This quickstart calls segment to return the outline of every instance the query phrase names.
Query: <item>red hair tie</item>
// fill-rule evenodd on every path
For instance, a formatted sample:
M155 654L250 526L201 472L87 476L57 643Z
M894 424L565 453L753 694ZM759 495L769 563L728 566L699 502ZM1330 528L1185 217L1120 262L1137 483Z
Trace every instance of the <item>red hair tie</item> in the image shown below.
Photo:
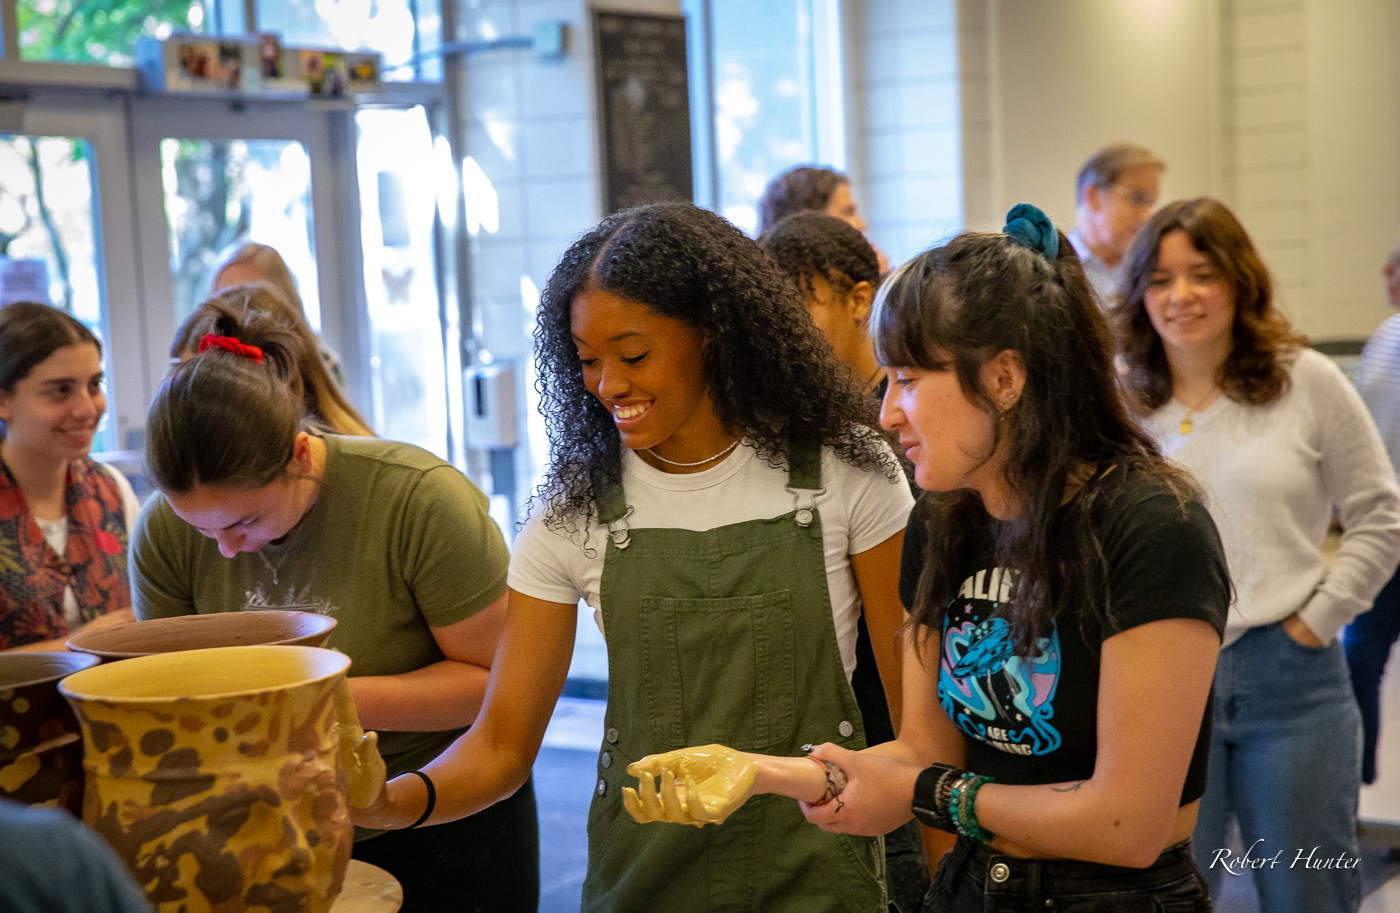
M236 338L219 336L212 334L206 334L200 341L198 352L202 353L212 348L223 349L241 357L249 358L259 364L263 364L263 350L256 346L244 344Z

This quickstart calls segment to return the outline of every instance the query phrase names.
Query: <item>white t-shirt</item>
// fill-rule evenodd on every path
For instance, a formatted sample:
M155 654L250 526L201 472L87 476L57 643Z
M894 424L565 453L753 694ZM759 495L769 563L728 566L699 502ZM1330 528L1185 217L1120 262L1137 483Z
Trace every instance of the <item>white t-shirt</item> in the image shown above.
M628 449L623 451L623 486L627 505L634 511L627 519L629 529L664 528L704 531L725 525L780 516L795 509L794 495L787 490L787 470L772 467L745 444L717 465L696 474L667 474L647 464ZM870 550L904 529L914 501L902 474L892 480L880 472L860 469L840 460L829 448L823 448L821 469L824 492L815 501L822 525L825 565L837 638L846 675L850 676L855 664L856 627L861 603L848 556ZM581 598L591 606L601 630L600 590L608 530L594 518L573 534L549 529L544 522L544 506L537 505L516 539L507 581L510 588L534 598L574 606Z
M140 507L130 483L120 471L106 463L96 463L117 482L123 506L123 511L128 533L133 529ZM35 517L37 524L51 548L60 556L65 555L68 532L68 516L55 520L46 520ZM73 589L69 586L64 589L63 614L71 631L83 624Z
M1280 398L1263 406L1246 405L1221 395L1205 409L1194 413L1190 434L1180 433L1186 407L1173 399L1147 418L1146 429L1168 457L1188 469L1202 485L1207 506L1219 530L1236 595L1227 623L1223 646L1229 646L1249 628L1278 622L1294 612L1326 644L1342 627L1370 606L1400 560L1400 489L1379 435L1357 391L1328 357L1304 348L1290 368L1291 386ZM1344 533L1330 569L1321 549L1335 505Z

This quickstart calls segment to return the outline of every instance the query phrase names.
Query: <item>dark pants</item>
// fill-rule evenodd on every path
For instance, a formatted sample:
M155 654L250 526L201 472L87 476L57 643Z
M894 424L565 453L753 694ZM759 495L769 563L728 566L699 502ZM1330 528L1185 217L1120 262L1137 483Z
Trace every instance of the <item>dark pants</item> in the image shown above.
M397 878L405 893L401 913L536 913L539 901L539 837L533 781L529 780L511 797L467 818L445 824L391 832L354 844L353 858L381 867Z
M1150 867L1138 869L1075 861L1020 858L1002 855L969 838L959 837L953 850L944 858L924 903L923 913L1042 913L1061 910L1079 913L1154 913L1168 909L1180 913L1208 913L1212 908L1206 884L1192 857L1189 839L1166 850Z
M1400 637L1400 573L1396 573L1378 595L1371 609L1356 618L1346 629L1344 636L1344 649L1354 691L1361 715L1363 734L1362 759L1362 781L1368 784L1374 783L1377 777L1376 756L1380 719L1380 700L1382 676L1394 644Z

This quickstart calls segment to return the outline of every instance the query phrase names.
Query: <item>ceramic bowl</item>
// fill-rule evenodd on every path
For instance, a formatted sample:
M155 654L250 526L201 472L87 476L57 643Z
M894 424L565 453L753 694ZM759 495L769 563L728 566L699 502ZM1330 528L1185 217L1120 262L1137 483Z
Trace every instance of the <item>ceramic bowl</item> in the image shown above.
M80 631L65 642L69 649L111 660L205 648L255 645L324 646L337 622L329 616L297 611L261 610L180 616L121 624L90 631Z
M48 652L0 653L0 796L24 804L59 805L76 814L81 810L82 750L78 724L68 703L59 695L58 682L71 673L96 665L100 658L78 653Z

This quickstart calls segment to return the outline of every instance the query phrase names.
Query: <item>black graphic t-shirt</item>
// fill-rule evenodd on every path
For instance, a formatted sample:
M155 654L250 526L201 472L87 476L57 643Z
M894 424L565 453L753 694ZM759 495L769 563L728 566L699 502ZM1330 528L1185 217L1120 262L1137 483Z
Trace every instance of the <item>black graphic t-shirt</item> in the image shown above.
M993 545L999 522L987 514L980 545L943 623L938 691L942 709L967 738L966 768L1008 784L1044 784L1086 779L1093 775L1097 746L1097 697L1102 640L1114 634L1153 621L1171 618L1204 619L1222 634L1229 602L1229 581L1224 555L1214 523L1198 500L1182 503L1162 482L1140 473L1115 470L1106 480L1092 512L1094 529L1106 557L1111 613L1107 624L1082 627L1080 617L1062 617L1030 658L1014 655L1012 632L999 609L1015 599L1017 573L995 565ZM927 512L916 508L907 529L901 565L900 592L905 605L912 607L928 536ZM1208 700L1180 804L1197 800L1204 791L1213 704Z

